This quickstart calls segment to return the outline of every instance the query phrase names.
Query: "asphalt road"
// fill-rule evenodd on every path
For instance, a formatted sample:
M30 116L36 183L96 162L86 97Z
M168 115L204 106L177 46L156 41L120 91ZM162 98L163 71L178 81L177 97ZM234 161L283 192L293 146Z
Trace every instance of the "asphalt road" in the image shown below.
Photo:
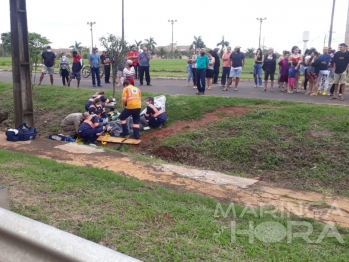
M287 94L279 91L278 87L274 88L276 92L269 92L271 91L264 92L259 88L255 88L253 82L249 80L241 81L239 84L239 91L234 91L232 87L227 92L222 91L222 87L219 85L213 85L212 90L207 90L205 95L210 95L228 97L236 97L253 98L277 100L283 100L301 102L326 104L349 105L349 95L345 101L331 100L329 96L324 96L320 95L316 96L309 96L302 93ZM186 86L186 80L173 80L153 79L150 86L145 85L139 86L139 80L136 80L135 86L139 87L144 92L147 92L163 94L177 94L194 95L198 90ZM0 71L0 82L12 82L12 72ZM79 87L84 88L96 89L97 88L92 86L92 77L87 78L83 78ZM55 73L54 78L54 85L62 85L62 81L59 75ZM104 79L102 80L102 90L112 90L112 84L104 84ZM42 84L45 85L50 85L49 77L46 74ZM73 80L70 88L76 88L76 80ZM36 78L36 84L38 81L41 73L37 73ZM117 87L117 90L122 90L122 87Z

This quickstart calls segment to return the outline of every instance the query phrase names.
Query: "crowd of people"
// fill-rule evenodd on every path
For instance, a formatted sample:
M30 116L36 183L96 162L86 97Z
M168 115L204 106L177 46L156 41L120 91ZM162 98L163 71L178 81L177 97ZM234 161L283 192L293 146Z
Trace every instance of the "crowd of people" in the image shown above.
M277 81L280 91L290 94L297 92L303 92L307 95L315 96L320 94L332 96L331 99L336 99L339 95L342 102L344 99L344 93L347 76L347 72L349 68L349 54L346 43L341 43L337 52L329 47L324 47L321 55L315 48L306 49L303 56L296 45L289 51L284 51L281 57L277 58L273 48L269 48L267 54L263 54L262 50L258 48L254 56L254 63L253 72L255 87L264 91L268 91L268 85L270 82L270 91L274 92L275 75L277 71ZM222 91L227 91L234 80L234 90L238 92L238 85L245 63L245 57L244 53L240 51L241 47L237 45L232 52L229 46L220 59L217 53L219 49L217 48L208 52L203 48L199 50L192 50L187 60L188 81L187 86L193 81L193 88L198 90L197 95L204 95L206 90L210 90L213 84L218 84L218 77L220 70L220 61L222 58L222 74L221 81ZM333 79L332 86L329 91L329 79ZM264 71L264 87L262 80L262 71ZM300 86L301 71L304 76Z

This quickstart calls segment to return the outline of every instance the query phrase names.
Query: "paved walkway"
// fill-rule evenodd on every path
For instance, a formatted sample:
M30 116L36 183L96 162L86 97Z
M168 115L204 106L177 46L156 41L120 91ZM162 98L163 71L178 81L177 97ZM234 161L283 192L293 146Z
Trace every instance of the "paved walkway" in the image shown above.
M239 91L234 91L232 87L227 92L222 91L222 87L219 85L213 85L212 90L207 90L206 95L222 96L227 97L259 98L260 99L282 100L299 102L314 103L340 105L349 105L349 95L347 100L343 101L335 100L330 100L330 96L319 96L313 97L305 95L302 93L287 94L279 91L276 85L275 92L262 92L260 88L255 88L253 82L248 80L241 80L239 87ZM144 85L140 87L138 79L136 82L136 86L141 88L142 92L147 92L163 94L177 94L194 95L197 90L186 86L186 80L175 80L153 79L150 86ZM0 82L12 82L12 72L0 71ZM84 88L97 89L92 86L92 78L81 79L81 88ZM62 85L61 77L56 73L54 76L54 85ZM103 80L103 90L112 90L112 84L104 84ZM43 82L44 86L49 84L49 77L45 76ZM73 79L72 87L76 87L76 81ZM36 83L39 80L40 74L37 74L36 79ZM122 90L122 87L117 87L117 90Z

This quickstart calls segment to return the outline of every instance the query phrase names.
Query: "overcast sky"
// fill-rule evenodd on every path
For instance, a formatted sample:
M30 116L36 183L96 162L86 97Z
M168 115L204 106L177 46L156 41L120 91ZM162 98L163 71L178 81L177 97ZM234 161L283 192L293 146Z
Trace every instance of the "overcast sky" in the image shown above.
M207 47L214 48L224 35L226 40L233 46L240 45L243 50L251 47L258 48L259 32L259 22L255 18L260 17L267 18L262 25L262 43L269 47L274 47L279 53L283 50L290 50L293 45L297 45L303 50L303 31L310 31L310 40L307 45L322 49L325 35L329 32L332 7L332 0L221 0L214 1L206 0L198 1L194 0L125 0L125 37L128 42L133 43L153 36L158 45L169 45L171 41L171 24L167 21L174 18L178 21L174 25L174 42L180 45L191 45L194 36L201 36ZM94 42L99 46L98 41L99 37L111 33L121 37L121 0L103 0L99 1L85 0L27 0L28 22L28 31L39 33L49 39L52 43L52 48L64 48L74 44L75 40L86 46L91 46L90 28L86 23L91 21L96 23L93 27ZM348 0L336 0L332 47L337 48L338 44L345 41L346 22L348 9ZM0 19L0 33L10 31L9 0L1 0Z

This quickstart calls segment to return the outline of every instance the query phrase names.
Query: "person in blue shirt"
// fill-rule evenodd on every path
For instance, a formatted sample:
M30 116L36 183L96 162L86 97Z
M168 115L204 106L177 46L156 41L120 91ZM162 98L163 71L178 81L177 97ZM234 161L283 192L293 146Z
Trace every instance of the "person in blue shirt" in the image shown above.
M288 81L287 92L289 93L293 93L293 90L295 86L296 76L298 72L299 75L299 69L301 62L301 61L298 62L294 61L291 63L291 67L289 68L288 77ZM297 92L299 92L298 90L297 88Z
M96 77L97 79L97 84L100 88L101 87L100 74L99 66L101 65L101 61L100 56L98 53L98 49L97 48L93 48L92 50L92 54L89 55L89 61L92 77L92 83L95 88L96 86Z
M329 74L330 73L328 69L330 65L331 57L331 56L329 53L329 49L328 47L324 47L323 49L323 53L322 55L318 57L318 59L320 63L320 68L318 80L318 84L319 88L318 90L318 94L327 95L328 88L329 82L328 80Z
M143 52L139 53L138 58L139 68L139 72L140 86L144 85L143 84L143 80L144 76L145 73L145 78L148 86L151 86L150 82L151 82L150 74L149 72L150 66L149 61L152 57L151 58L151 53L148 51L146 47L144 47L143 50Z
M104 129L103 125L103 121L100 117L101 115L101 111L99 110L95 110L93 115L91 115L86 119L84 121L80 126L79 129L79 135L83 140L85 143L89 143L93 145L96 145L96 141L98 137L102 134Z
M167 119L167 116L161 106L154 103L154 98L152 97L147 97L146 100L147 106L147 110L145 114L145 117L147 121L149 126L154 128L159 127L160 129Z

